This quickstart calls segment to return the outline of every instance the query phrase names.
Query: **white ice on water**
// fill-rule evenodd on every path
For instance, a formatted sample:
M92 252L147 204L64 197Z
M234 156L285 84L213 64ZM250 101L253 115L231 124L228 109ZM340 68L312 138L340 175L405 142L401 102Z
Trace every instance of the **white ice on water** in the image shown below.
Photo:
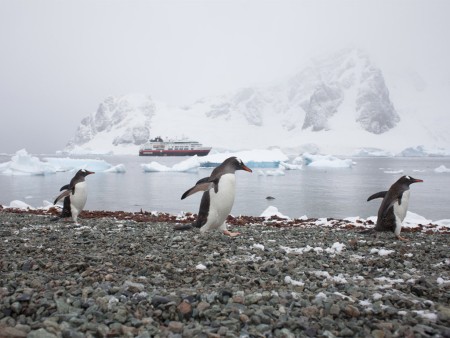
M25 149L21 149L12 156L10 161L0 164L0 173L6 175L44 175L53 174L57 171L55 167L50 164L46 162L42 162L39 158L29 155Z
M442 165L434 169L434 172L439 173L449 173L450 171L450 169L445 166L446 165Z
M316 154L304 153L301 157L303 164L309 167L313 167L340 168L351 168L354 163L351 159L340 159L334 156L330 155L322 155Z
M145 172L195 172L201 167L216 167L229 157L234 156L239 157L249 168L273 168L273 170L260 170L256 173L261 176L281 176L285 175L285 170L301 170L303 167L302 163L307 166L311 167L330 168L351 168L355 163L350 159L342 159L329 155L313 155L306 153L290 162L288 156L283 153L280 149L256 149L246 151L217 153L202 157L194 156L178 163L171 167L159 163L153 160L151 163L141 165Z
M141 164L144 172L197 172L201 164L199 157L195 155L174 165L171 167L161 164L155 161L147 164Z
M80 169L86 169L97 173L104 172L122 173L126 171L125 166L121 164L114 166L104 160L96 159L79 159L69 158L45 157L42 162L38 157L30 155L25 149L21 149L14 154L9 162L0 163L0 174L13 176L20 175L44 175L53 174L60 172L74 171Z

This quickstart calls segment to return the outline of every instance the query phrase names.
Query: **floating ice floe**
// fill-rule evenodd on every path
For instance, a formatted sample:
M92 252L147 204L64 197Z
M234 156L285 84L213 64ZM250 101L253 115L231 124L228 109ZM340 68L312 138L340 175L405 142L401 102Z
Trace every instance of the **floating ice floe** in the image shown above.
M282 168L286 170L301 170L303 168L302 164L297 163L294 159L294 161L293 163L281 162L280 164L280 168Z
M270 206L264 210L260 216L261 217L263 217L267 219L271 218L272 216L276 216L280 218L287 219L291 219L287 216L286 216L279 212L277 208L273 206Z
M123 164L119 164L103 171L103 172L108 173L125 173L126 171L126 169L124 165Z
M440 156L448 156L450 155L450 151L442 148L428 148L422 145L421 145L414 147L410 147L405 149L396 156L407 157L418 157L435 156L433 157Z
M343 168L351 168L354 163L351 159L340 159L331 155L315 155L307 153L304 153L301 157L304 164L309 167Z
M47 157L43 159L48 163L57 171L68 171L80 169L85 169L96 172L104 172L112 168L112 165L107 162L103 160L95 159L77 159L65 157L65 158Z
M439 173L449 173L450 171L450 169L445 166L446 165L442 165L434 169L434 172Z
M395 155L394 154L388 151L382 149L376 148L360 148L354 155L354 156L359 157L392 157Z
M9 175L41 175L54 174L58 172L74 171L80 169L87 169L96 173L103 172L111 172L120 173L125 172L125 168L123 164L120 164L114 167L104 160L92 159L78 159L68 158L46 157L42 160L29 154L23 149L18 151L12 156L10 161L0 164L0 174Z
M280 168L272 170L259 170L258 173L259 176L284 176L285 174L285 173L284 169L280 167Z
M11 161L0 164L0 173L6 175L43 175L52 174L56 173L56 169L49 163L43 162L36 157L29 155L25 149L21 149L15 153L16 154L11 157Z
M401 174L405 171L401 169L399 170L384 170L383 172L387 174Z
M189 158L170 167L166 166L154 161L148 164L141 164L142 168L143 168L144 172L197 172L200 166L200 162L199 157L195 155L195 156Z
M219 165L226 159L232 156L235 156L241 159L248 167L253 168L278 168L281 162L285 162L288 161L288 157L279 149L275 149L267 150L255 149L257 150L242 151L236 152L230 152L211 154L207 156L202 157L200 160L202 167L215 167Z

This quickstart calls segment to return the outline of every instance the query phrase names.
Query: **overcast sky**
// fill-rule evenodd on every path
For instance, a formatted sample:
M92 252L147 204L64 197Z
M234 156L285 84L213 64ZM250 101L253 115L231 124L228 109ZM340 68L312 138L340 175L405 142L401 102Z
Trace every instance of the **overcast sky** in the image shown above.
M22 148L34 153L52 153L63 148L73 135L81 119L97 109L98 104L109 95L120 95L134 92L147 93L155 99L175 105L189 104L201 97L224 93L247 85L268 83L291 75L313 56L351 45L362 47L381 68L412 67L429 81L441 81L449 76L450 50L450 1L423 0L351 1L328 0L268 1L261 0L249 1L240 0L220 1L207 0L191 1L82 0L70 1L0 0L0 152L10 153Z

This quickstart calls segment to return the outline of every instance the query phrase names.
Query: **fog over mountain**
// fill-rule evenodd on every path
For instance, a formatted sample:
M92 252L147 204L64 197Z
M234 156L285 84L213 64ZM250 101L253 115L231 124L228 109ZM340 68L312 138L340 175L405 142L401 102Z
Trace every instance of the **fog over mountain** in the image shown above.
M99 106L97 110L83 119L74 136L64 151L80 153L137 153L137 149L151 138L158 136L173 138L188 137L219 149L248 149L254 147L271 147L276 146L294 151L311 150L341 154L352 154L363 148L376 148L396 153L410 146L423 145L432 149L448 146L447 133L433 126L433 121L423 121L423 112L407 108L415 105L415 98L424 99L418 94L428 91L423 87L411 86L404 88L404 78L393 76L389 82L396 94L392 95L382 70L360 49L348 48L310 61L298 72L283 80L270 85L245 87L224 95L203 98L190 105L179 107L172 107L152 99L150 94L130 94L118 97L108 97ZM416 82L420 82L420 76L416 74Z
M239 147L268 145L267 128L272 123L271 137L293 146L309 142L320 144L325 136L351 125L360 135L347 133L328 140L330 144L340 143L340 137L367 137L366 143L377 144L371 141L372 135L386 135L406 131L405 138L416 132L416 142L437 137L436 143L442 144L443 130L449 129L447 99L450 88L450 45L448 41L450 0L414 0L402 1L380 0L285 0L169 1L39 0L0 1L0 44L4 52L0 54L0 153L13 153L23 148L34 154L51 153L63 149L81 121L109 96L113 102L135 92L150 96L155 111L150 126L168 135L161 113L178 116L179 107L188 108L183 114L192 114L181 132L209 143ZM350 59L341 48L360 48L365 51L353 59L354 66L342 61ZM138 133L121 131L116 144L130 141ZM247 140L238 140L242 135L230 136L233 130L242 131L246 130ZM242 120L237 126L210 122ZM89 133L103 132L102 125L96 125ZM130 129L147 127L138 123ZM203 124L211 127L197 132ZM192 104L203 97L204 102ZM105 118L111 112L105 108ZM227 135L218 132L229 130Z

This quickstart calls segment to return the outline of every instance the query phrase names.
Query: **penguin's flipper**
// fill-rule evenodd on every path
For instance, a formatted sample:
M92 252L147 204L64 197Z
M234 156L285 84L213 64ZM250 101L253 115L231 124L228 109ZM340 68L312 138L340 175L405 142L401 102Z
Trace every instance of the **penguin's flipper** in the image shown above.
M70 195L71 191L72 190L67 190L63 191L55 200L54 203L55 204L60 200L63 198L64 198Z
M67 190L71 189L70 188L70 186L71 185L67 184L65 185L60 188L60 191Z
M389 191L383 191L376 193L370 196L367 200L368 201L370 201L377 198L384 198L388 192Z
M182 200L191 195L197 192L202 191L207 191L213 187L214 185L214 183L213 182L209 182L209 176L198 181L195 186L189 189L183 194L181 198Z

